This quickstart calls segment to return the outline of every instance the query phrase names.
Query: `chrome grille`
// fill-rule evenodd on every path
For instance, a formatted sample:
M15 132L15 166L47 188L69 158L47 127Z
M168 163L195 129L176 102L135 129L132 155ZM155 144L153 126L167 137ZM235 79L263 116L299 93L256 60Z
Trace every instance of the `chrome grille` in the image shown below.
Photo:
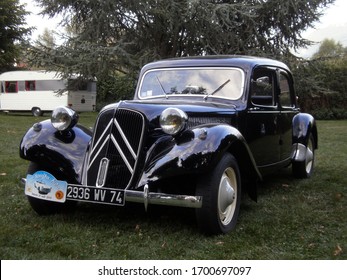
M188 122L188 128L190 129L200 125L212 123L226 124L230 124L231 120L230 118L226 117L189 117Z
M145 124L144 117L138 112L127 109L117 109L104 112L99 117L90 154L88 167L87 180L87 185L96 185L99 176L107 176L103 187L123 189L129 186L134 176L141 150ZM109 162L107 170L107 174L100 174L99 169L103 170L100 163L105 157Z

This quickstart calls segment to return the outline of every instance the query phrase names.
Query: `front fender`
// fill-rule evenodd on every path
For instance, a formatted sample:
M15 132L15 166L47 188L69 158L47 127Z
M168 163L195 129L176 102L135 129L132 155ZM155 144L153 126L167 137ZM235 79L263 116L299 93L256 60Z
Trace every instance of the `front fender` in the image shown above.
M92 136L92 132L82 126L78 125L67 131L61 132L56 130L51 124L51 120L47 120L35 124L27 132L22 139L20 145L20 157L27 160L34 162L46 167L49 170L53 170L61 175L63 178L71 183L80 183L84 159L89 142Z
M242 145L246 145L243 137L237 129L228 125L214 124L197 127L186 131L177 138L165 137L155 143L151 150L146 162L145 168L140 181L139 186L165 178L181 175L206 172L215 166L219 161L224 153L230 150L234 143L239 143ZM248 151L249 149L244 149Z

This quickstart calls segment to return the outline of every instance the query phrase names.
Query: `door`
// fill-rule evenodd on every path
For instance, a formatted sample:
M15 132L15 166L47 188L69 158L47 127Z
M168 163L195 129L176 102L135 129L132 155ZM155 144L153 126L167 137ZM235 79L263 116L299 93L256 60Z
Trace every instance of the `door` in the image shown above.
M277 90L276 73L276 69L265 67L259 67L254 69L251 82L249 98L249 107L247 114L246 138L258 167L261 169L271 166L280 160L280 149L279 142L281 135L281 133L278 128L278 120L280 113L276 95Z

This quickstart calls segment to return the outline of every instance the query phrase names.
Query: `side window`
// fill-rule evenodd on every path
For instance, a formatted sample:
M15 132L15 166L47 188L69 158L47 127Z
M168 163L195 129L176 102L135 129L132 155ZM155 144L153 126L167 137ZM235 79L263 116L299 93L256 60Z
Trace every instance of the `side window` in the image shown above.
M5 84L5 92L8 93L17 93L18 91L18 85L17 81L6 81Z
M280 91L279 100L281 107L293 107L293 101L291 97L291 91L290 82L288 76L283 72L281 72L280 75L280 79L279 83Z
M35 91L36 87L36 85L35 81L25 81L25 90L28 91Z
M274 72L270 69L265 69L259 68L261 69L255 69L253 74L251 88L251 98L252 104L256 105L267 106L274 106L275 104L274 93L275 86L274 88L274 76L275 78Z

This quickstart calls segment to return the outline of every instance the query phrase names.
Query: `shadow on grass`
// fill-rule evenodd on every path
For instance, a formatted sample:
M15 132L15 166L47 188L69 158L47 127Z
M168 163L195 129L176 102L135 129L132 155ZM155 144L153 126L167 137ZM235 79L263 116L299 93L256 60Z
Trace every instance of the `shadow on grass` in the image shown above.
M195 220L195 213L194 209L153 205L149 205L146 213L143 204L129 204L123 207L118 207L112 206L81 203L77 205L76 210L71 214L58 214L64 222L71 223L77 223L83 227L96 227L108 228L112 227L116 230L126 231L130 233L141 230L149 230L162 232L164 229L174 231L182 231L180 230L194 231L199 232Z
M133 232L137 228L150 228L162 232L163 229L167 229L167 231L179 231L183 230L200 234L195 218L195 209L177 207L153 205L149 205L146 212L143 204L129 203L123 207L83 203L79 203L73 213L69 214L58 214L64 222L73 223L77 223L83 226L99 227L108 227L115 225L123 231ZM266 207L266 200L272 197L271 195L281 192L287 192L292 184L297 181L292 178L290 170L285 169L271 176L265 178L265 180L259 184L258 191L258 203L251 200L246 193L242 198L239 223L243 223L245 218L249 216L256 215L261 208Z

